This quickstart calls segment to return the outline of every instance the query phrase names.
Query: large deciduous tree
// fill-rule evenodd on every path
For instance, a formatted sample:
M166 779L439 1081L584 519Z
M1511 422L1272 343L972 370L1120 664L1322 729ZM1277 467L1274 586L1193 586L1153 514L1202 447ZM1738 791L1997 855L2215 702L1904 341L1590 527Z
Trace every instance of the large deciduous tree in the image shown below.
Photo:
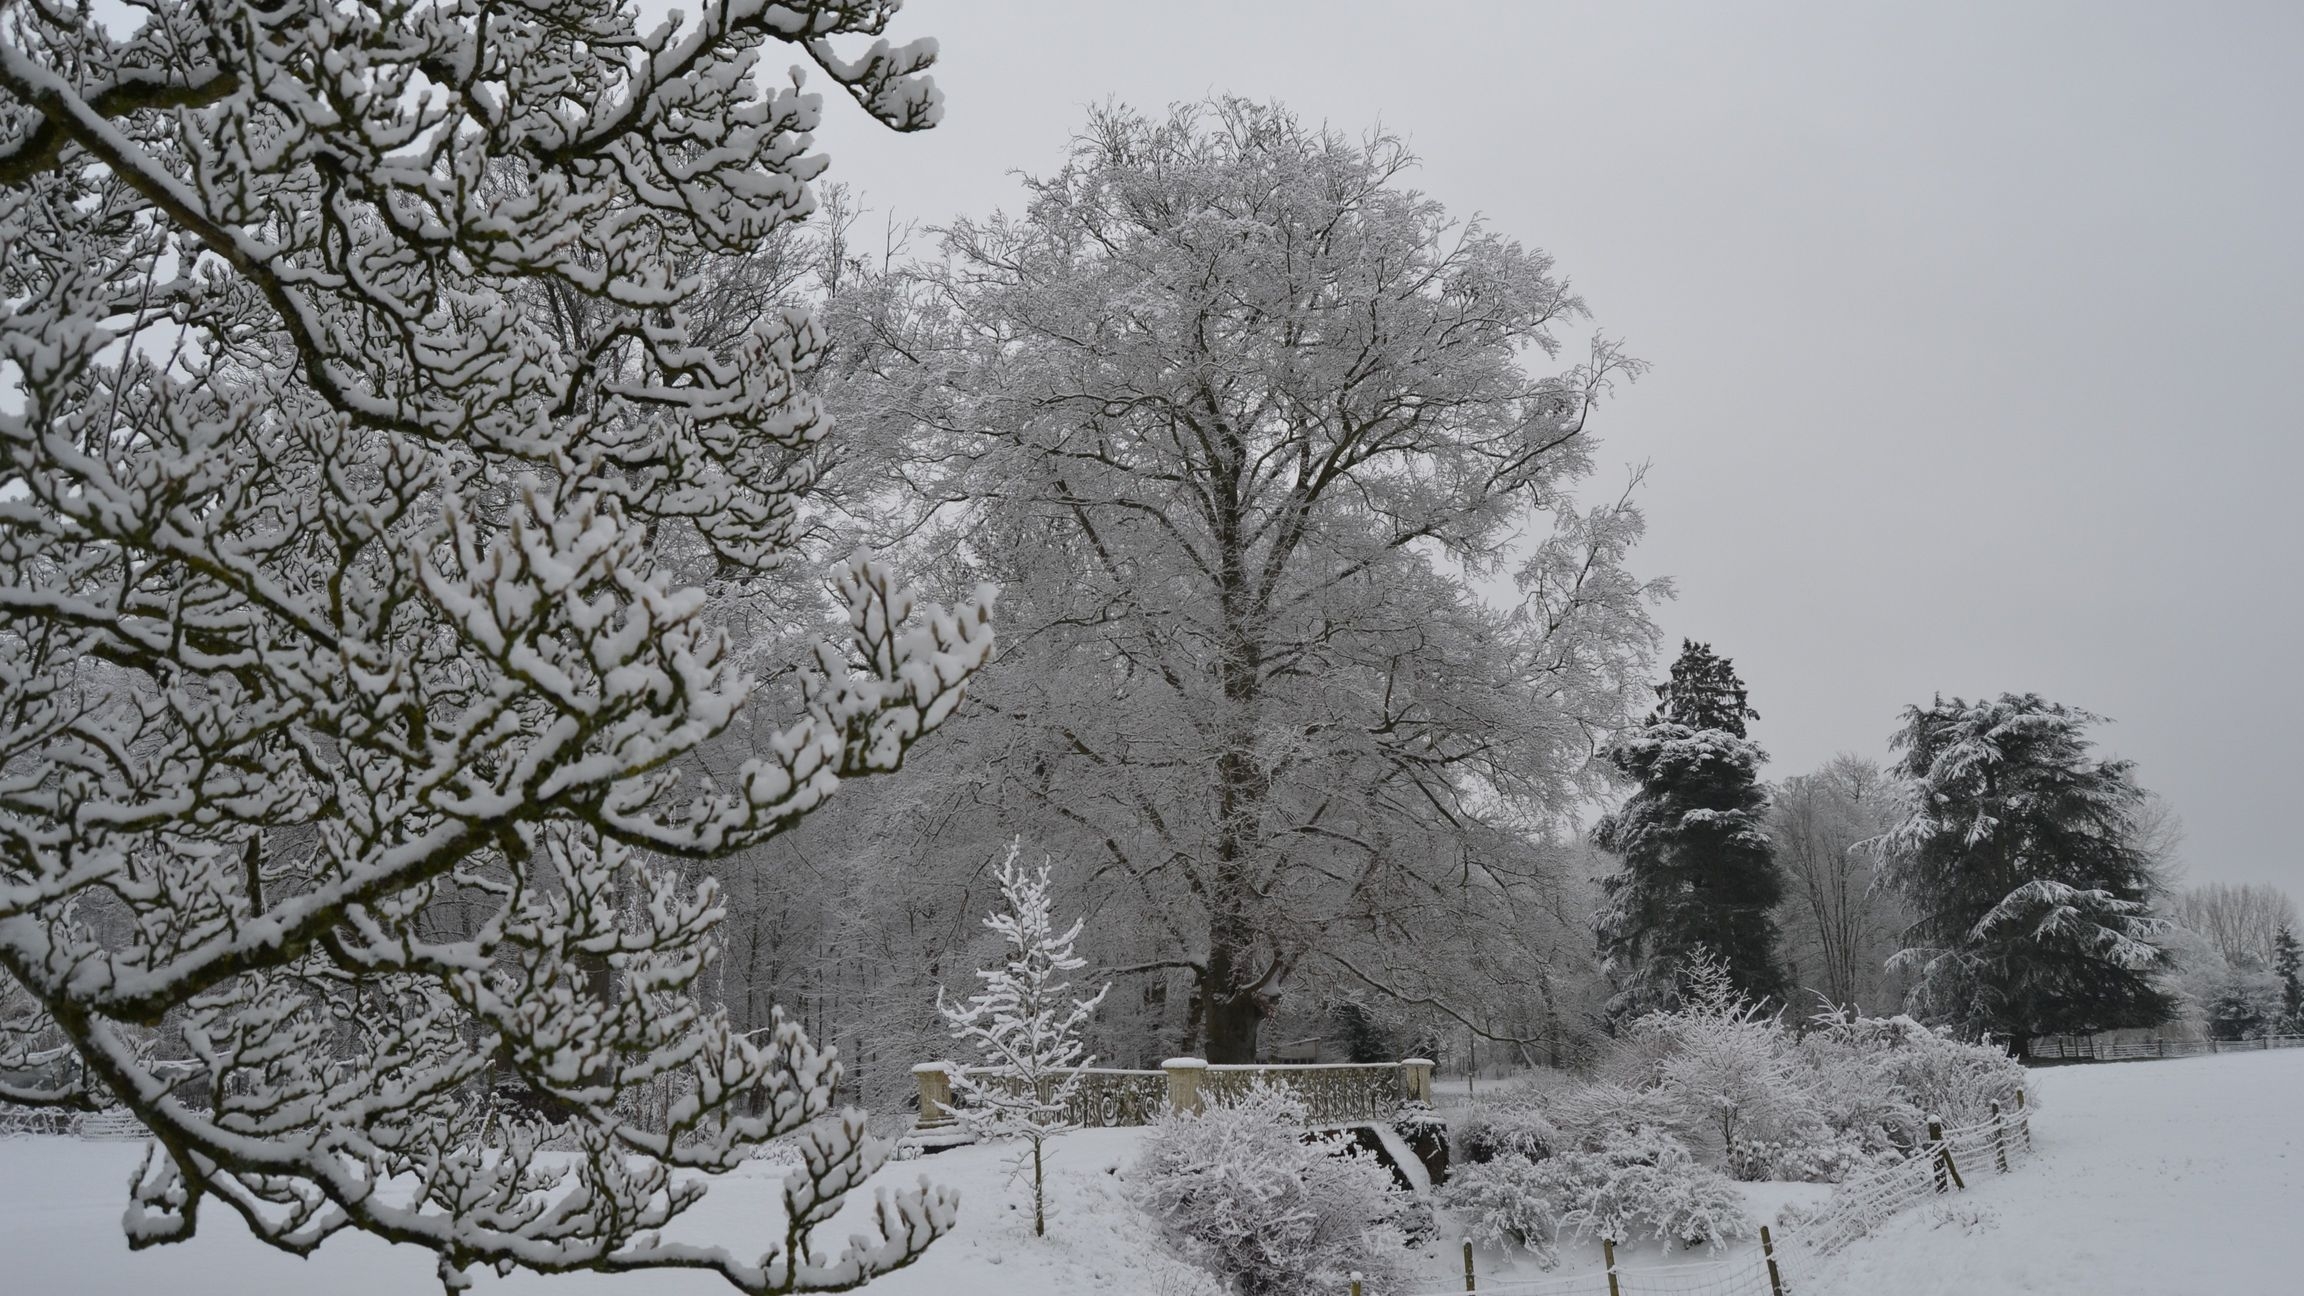
M1892 891L1877 885L1877 858L1867 845L1891 827L1901 807L1894 782L1876 761L1843 752L1815 771L1785 779L1770 798L1769 830L1789 891L1782 912L1785 960L1794 980L1838 1009L1877 1010L1886 996L1901 997L1884 965L1895 949L1906 921Z
M1055 175L1031 181L1023 215L957 224L892 335L890 365L935 369L929 385L890 382L854 398L889 412L918 456L898 470L943 514L929 530L962 573L999 579L1010 644L968 753L954 752L952 804L1064 844L1139 921L1114 961L1139 970L1186 969L1194 991L1185 1047L1244 1062L1285 994L1318 986L1376 988L1437 1012L1479 1017L1477 998L1524 1001L1532 972L1471 964L1515 949L1513 908L1544 887L1540 831L1593 786L1592 748L1624 723L1630 685L1650 658L1649 585L1623 567L1643 523L1626 500L1580 509L1567 493L1592 458L1587 416L1625 361L1606 342L1558 374L1530 371L1586 313L1548 259L1406 187L1411 157L1398 140L1311 128L1279 108L1222 99L1151 117L1117 107L1095 113ZM1480 591L1517 575L1518 602L1494 607Z
M1679 999L1681 970L1703 956L1717 961L1737 993L1755 1003L1781 1001L1787 988L1776 950L1779 933L1772 913L1784 897L1784 880L1767 829L1768 795L1757 774L1766 754L1744 735L1744 720L1757 717L1730 662L1702 644L1686 641L1669 683L1657 686L1661 706L1648 723L1617 741L1608 754L1634 788L1625 803L1599 823L1594 840L1622 862L1618 871L1602 879L1605 901L1595 920L1601 953L1622 984L1613 1008L1620 1013L1670 1006Z
M2128 761L2095 757L2085 730L2101 718L2030 694L2005 694L1990 700L1944 699L1908 708L1894 743L1908 791L1904 814L1881 842L1884 872L1916 916L1898 960L1915 975L1914 1006L1928 1018L2004 1038L2019 1056L2035 1035L2154 1025L2170 1017L2174 1005L2155 980L2169 962L2151 906L2161 885L2136 837L2143 798Z
M800 384L823 339L804 314L707 303L703 275L809 213L820 97L760 75L784 51L895 129L932 124L931 45L878 41L895 0L735 0L646 33L609 0L499 6L153 0L117 29L82 6L7 5L0 69L0 959L13 992L0 1025L0 1102L127 1106L156 1136L126 1221L134 1246L182 1240L220 1203L269 1244L304 1253L347 1227L433 1250L451 1287L472 1268L707 1270L750 1292L849 1287L914 1258L953 1218L947 1194L905 1193L841 1251L808 1240L873 1163L856 1114L825 1122L838 1069L790 1023L747 1036L695 993L718 951L719 892L694 865L782 833L849 777L887 771L951 712L991 644L981 607L921 612L869 562L840 569L835 598L849 632L776 685L734 658L708 595L673 578L658 556L693 555L724 595L759 588L791 563L828 422ZM741 1249L662 1241L660 1232L762 1139L807 1126L809 1171L790 1180L784 1218ZM538 1160L533 1133L483 1100L500 1083L560 1118L573 1158Z

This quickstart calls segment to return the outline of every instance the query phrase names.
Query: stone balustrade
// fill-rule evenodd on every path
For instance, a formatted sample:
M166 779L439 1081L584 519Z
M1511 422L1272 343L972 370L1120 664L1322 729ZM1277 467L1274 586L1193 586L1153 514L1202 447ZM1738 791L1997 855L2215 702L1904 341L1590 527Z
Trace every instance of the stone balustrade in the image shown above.
M1143 1126L1164 1112L1198 1112L1207 1103L1233 1101L1257 1081L1289 1087L1307 1106L1309 1122L1317 1127L1388 1121L1403 1102L1431 1100L1433 1062L1411 1058L1396 1063L1340 1064L1212 1065L1198 1058L1172 1058L1158 1070L1086 1068L1066 1107L1066 1120L1082 1127ZM932 1143L953 1130L951 1064L937 1062L914 1067L921 1108L914 1135Z

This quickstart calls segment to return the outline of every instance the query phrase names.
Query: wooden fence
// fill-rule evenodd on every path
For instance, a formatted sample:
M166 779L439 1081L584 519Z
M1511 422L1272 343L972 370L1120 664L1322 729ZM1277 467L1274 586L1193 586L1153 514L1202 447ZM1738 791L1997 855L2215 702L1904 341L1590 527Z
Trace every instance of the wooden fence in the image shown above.
M2142 1037L2098 1034L2036 1037L2028 1046L2028 1057L2045 1060L2109 1061L2198 1056L2236 1052L2254 1052L2285 1048L2304 1047L2304 1036L2293 1035L2271 1036L2231 1041L2183 1037Z

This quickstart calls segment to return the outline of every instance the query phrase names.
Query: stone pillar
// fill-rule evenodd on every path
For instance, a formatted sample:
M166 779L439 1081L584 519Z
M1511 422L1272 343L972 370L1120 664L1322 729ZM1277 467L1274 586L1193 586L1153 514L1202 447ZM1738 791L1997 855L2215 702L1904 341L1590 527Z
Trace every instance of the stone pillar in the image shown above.
M950 1108L951 1086L946 1062L932 1062L917 1065L912 1069L919 1092L919 1113L915 1128L922 1130L941 1129L955 1124Z
M1204 1059L1185 1057L1164 1060L1162 1067L1168 1078L1170 1110L1176 1113L1197 1113L1202 1110L1203 1101L1200 1094L1201 1081L1209 1065Z
M1430 1059L1412 1058L1401 1061L1402 1095L1404 1101L1419 1101L1429 1104L1432 1097L1432 1073L1435 1065Z

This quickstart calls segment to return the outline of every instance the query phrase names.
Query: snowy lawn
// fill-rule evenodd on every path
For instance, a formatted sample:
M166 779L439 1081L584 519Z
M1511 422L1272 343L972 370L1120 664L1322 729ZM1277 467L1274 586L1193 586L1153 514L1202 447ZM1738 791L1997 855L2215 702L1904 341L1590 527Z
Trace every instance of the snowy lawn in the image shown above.
M1986 1167L1966 1169L1971 1191L1909 1213L1814 1275L1804 1289L1823 1296L2113 1296L2199 1292L2259 1296L2304 1290L2295 1246L2304 1202L2304 1050L2047 1069L2033 1073L2044 1105L2032 1123L2040 1156L2003 1178Z
M128 1179L141 1156L142 1144L31 1137L0 1142L0 1292L64 1296L93 1296L164 1291L173 1296L419 1296L440 1291L429 1256L346 1233L331 1239L308 1261L255 1243L235 1216L208 1203L196 1238L182 1245L130 1254L120 1232ZM914 1267L871 1284L875 1296L1088 1296L1221 1296L1218 1284L1162 1251L1142 1214L1124 1202L1121 1174L1135 1159L1139 1130L1086 1130L1064 1135L1052 1145L1049 1237L1032 1238L1026 1193L1010 1185L1006 1153L974 1146L884 1167L875 1183L907 1185L925 1174L962 1192L959 1226ZM735 1243L751 1231L766 1237L783 1169L757 1161L721 1180L687 1217L679 1234ZM646 1275L482 1276L473 1290L523 1296L700 1296L733 1292L717 1278L663 1271ZM837 1220L820 1237L835 1244L846 1233Z
M1970 1192L1910 1212L1803 1283L1809 1296L2092 1296L2189 1291L2268 1293L2297 1290L2291 1241L2304 1196L2304 1050L2045 1070L2034 1074L2043 1103L2033 1124L2040 1155L2005 1178L1970 1166ZM306 1262L255 1244L230 1214L211 1210L191 1244L130 1254L118 1224L140 1145L40 1138L0 1142L0 1290L98 1296L165 1289L173 1296L415 1296L438 1289L425 1256L346 1234ZM1140 1130L1089 1130L1056 1141L1049 1238L1033 1239L1000 1150L971 1147L883 1169L880 1182L905 1183L923 1173L962 1190L961 1226L916 1267L872 1285L883 1296L1218 1296L1216 1283L1166 1255L1124 1193ZM664 1275L482 1278L478 1290L541 1296L684 1296L729 1290L708 1277ZM688 1232L729 1240L766 1225L780 1169L759 1163L719 1184L691 1216ZM1782 1203L1820 1196L1820 1186L1746 1184L1757 1218L1771 1220ZM1458 1260L1447 1242L1424 1260L1431 1290L1449 1290ZM1537 1272L1486 1250L1478 1257L1484 1283ZM1665 1255L1644 1248L1624 1253L1627 1268L1716 1258L1706 1253ZM1595 1263L1581 1248L1565 1248L1556 1277Z

